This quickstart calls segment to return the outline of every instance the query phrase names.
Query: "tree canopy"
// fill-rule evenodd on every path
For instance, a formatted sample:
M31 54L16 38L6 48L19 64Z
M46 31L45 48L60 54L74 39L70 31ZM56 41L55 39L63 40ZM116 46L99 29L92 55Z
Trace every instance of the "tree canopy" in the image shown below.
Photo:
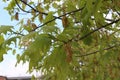
M34 0L1 0L4 2L8 2L8 6L4 8L8 13L11 17L11 21L16 20L18 21L17 26L9 25L0 25L0 61L3 61L3 55L7 53L10 49L13 53L17 53L13 46L17 46L21 51L22 49L22 54L16 54L18 64L21 60L24 63L29 62L29 72L32 72L34 70L42 72L44 76L43 80L120 80L120 38L120 0Z

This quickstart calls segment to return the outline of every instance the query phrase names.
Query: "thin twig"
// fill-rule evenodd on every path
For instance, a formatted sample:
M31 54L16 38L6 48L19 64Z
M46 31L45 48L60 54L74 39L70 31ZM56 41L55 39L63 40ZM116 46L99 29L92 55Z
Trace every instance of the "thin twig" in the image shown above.
M20 0L21 2L28 6L33 10L36 12L39 12L40 14L49 15L47 13L41 12L37 10L33 7L25 2L24 0Z
M12 31L12 32L17 35L26 36L23 34L18 32Z
M72 13L75 13L82 10L84 7L81 8L76 10L74 10L70 12L68 12L64 14L54 18L48 21L41 25L37 25L39 26L37 27L32 31L34 31L39 28L45 25L46 25L51 22L64 16Z
M34 31L40 27L41 27L57 19L61 19L61 17L69 14L77 12L83 9L84 7L81 8L70 12L69 12L57 17L55 16L53 16L54 18L48 21L41 25L37 25L39 26L37 27L32 31ZM30 8L36 12L39 12L41 14L48 15L48 13L41 12L36 9L30 5L25 2L26 1L20 0L22 2L26 5L30 7ZM29 13L29 12L24 10L17 4L20 9L25 12ZM16 1L17 0L15 0L15 1Z
M17 1L18 0L15 0L16 4L22 11L27 13L31 13L31 11L27 11L21 8L21 7Z
M115 20L111 19L105 18L106 21L113 21ZM95 20L95 18L91 18L91 20Z
M98 28L94 30L83 36L78 40L81 40L87 37L97 31L108 26L118 22L120 21L120 18L116 20L111 22L112 23L109 23Z
M96 51L89 53L78 56L74 56L77 57L81 57L88 56L94 54L96 54L102 50L96 50L98 51ZM114 48L118 46L120 46L120 44L118 45L116 45L108 47L104 49L103 48L103 52L105 50L109 50Z
M100 27L95 29L92 31L88 33L76 40L75 41L83 40L84 39L89 36L95 32L100 30L101 29L113 24L119 22L120 20L120 18L116 20L111 22L112 23L109 23ZM77 34L76 36L69 40L67 41L70 42L80 35L81 34Z
M21 2L28 6L33 10L36 12L39 12L39 14L48 15L48 13L42 12L36 9L30 5L25 2L26 1L20 0ZM58 19L62 19L61 18L54 16L52 16Z

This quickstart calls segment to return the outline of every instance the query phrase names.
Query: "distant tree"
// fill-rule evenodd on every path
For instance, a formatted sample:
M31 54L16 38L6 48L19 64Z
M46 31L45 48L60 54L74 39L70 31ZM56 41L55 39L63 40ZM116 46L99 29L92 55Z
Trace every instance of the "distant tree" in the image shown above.
M29 62L29 72L32 72L34 70L39 70L45 75L44 80L120 80L120 72L119 74L120 68L120 0L34 0L8 0L8 6L4 8L6 9L11 17L11 21L16 20L19 22L17 28L16 26L0 25L0 60L3 61L3 56L8 50L12 50L14 54L16 50L10 44L17 46L21 51L22 49L22 54L17 54L17 58L18 62L23 61L22 63ZM3 0L3 2L7 2L7 0Z

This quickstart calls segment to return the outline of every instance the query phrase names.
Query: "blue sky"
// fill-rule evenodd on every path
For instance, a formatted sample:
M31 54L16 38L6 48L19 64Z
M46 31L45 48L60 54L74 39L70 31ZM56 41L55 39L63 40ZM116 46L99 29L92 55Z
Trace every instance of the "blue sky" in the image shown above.
M26 74L27 68L28 68L28 64L27 63L24 65L20 64L16 67L15 68L16 58L14 55L13 56L11 52L7 53L9 54L4 55L4 61L0 63L0 75L5 76L29 76L29 74ZM15 26L16 25L16 21L11 21L9 14L7 13L8 12L3 9L3 8L8 5L6 4L1 1L0 2L0 25L14 25Z

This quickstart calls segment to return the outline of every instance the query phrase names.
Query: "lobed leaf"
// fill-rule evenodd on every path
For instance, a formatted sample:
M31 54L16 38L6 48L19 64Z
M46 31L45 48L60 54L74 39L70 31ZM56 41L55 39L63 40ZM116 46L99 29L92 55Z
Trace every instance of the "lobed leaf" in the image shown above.
M0 25L0 35L2 33L6 34L8 32L12 32L12 30L13 26L6 25L2 25L1 27Z

